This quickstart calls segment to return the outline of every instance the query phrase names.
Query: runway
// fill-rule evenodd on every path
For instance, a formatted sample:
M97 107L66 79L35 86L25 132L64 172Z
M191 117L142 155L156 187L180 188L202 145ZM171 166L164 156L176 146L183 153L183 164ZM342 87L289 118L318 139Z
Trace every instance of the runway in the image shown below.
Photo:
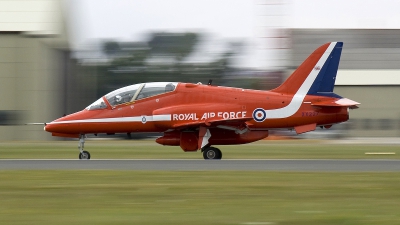
M400 172L400 160L325 160L297 159L251 160L182 160L178 159L174 160L166 160L162 159L156 160L114 160L110 159L98 160L42 160L0 160L0 170L127 170L150 171L236 171L290 171L313 172Z

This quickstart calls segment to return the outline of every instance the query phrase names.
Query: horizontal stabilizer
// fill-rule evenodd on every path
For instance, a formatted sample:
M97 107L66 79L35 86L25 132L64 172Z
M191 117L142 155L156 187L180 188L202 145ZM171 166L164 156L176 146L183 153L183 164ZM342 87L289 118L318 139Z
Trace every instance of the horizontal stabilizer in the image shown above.
M311 105L316 106L323 106L340 107L348 107L352 109L356 109L360 103L354 101L346 98L341 98L343 99L336 100L332 100L317 102L311 104Z

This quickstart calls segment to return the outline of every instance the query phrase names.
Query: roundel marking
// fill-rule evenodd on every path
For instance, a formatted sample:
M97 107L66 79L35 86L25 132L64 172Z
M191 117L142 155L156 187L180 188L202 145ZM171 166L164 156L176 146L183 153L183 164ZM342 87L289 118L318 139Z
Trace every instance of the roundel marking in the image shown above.
M261 108L258 108L254 110L253 113L253 117L256 122L263 122L266 118L266 114L265 110Z
M144 115L141 120L143 124L147 122L146 117Z

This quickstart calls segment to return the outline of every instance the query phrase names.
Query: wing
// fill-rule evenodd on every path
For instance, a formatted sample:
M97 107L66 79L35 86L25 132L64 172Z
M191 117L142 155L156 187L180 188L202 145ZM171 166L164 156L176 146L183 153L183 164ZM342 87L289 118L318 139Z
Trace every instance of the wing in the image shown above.
M254 118L250 117L245 117L243 118L222 119L209 119L204 121L184 122L178 123L173 125L174 130L175 129L182 129L192 127L197 127L201 126L208 127L218 127L223 128L224 126L233 127L247 127L246 122L251 120Z
M193 121L177 120L172 119L173 121L173 126L169 121L165 122L159 122L157 126L168 128L168 131L164 133L163 137L157 139L157 143L163 144L165 140L170 141L174 141L174 143L178 143L184 151L194 151L200 149L209 144L209 140L212 134L209 128L213 128L231 130L240 135L245 133L249 130L246 122L253 120L253 117L226 118L226 119L219 117L213 117L206 119ZM199 108L200 109L205 108L224 109L224 111L230 111L235 112L241 111L242 106L238 105L211 103L213 104L200 104L180 105L158 109L153 111L153 115L158 115L169 114L173 115L182 114L189 114L193 113L193 109Z
M174 125L173 128L179 130L189 128L199 128L198 135L198 141L196 149L200 149L207 145L211 136L209 129L213 127L222 129L231 130L238 134L243 134L247 132L248 128L246 122L252 120L252 117L247 117L243 118L221 119L209 119L204 121L186 122L179 123ZM182 143L181 146L182 148Z

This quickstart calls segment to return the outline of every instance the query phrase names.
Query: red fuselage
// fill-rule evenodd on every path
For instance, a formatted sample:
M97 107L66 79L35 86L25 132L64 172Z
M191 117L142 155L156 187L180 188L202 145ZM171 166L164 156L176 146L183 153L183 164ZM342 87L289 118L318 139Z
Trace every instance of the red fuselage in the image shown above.
M206 121L212 119L235 119L252 117L253 110L260 108L267 110L287 107L294 95L283 95L268 91L263 91L185 83L179 83L174 91L158 95L113 107L106 101L107 107L103 109L91 110L84 110L58 119L46 125L45 130L60 136L77 136L81 134L147 132L163 132L174 128ZM330 125L348 120L348 107L324 107L312 106L312 103L325 101L333 98L309 95L305 97L297 111L293 115L286 118L268 119L257 123L253 118L245 123L251 131L261 130L266 131L271 129L284 128L290 129L309 124L315 124L319 126ZM158 115L170 116L170 119L159 121L148 119ZM126 121L116 118L134 118Z

